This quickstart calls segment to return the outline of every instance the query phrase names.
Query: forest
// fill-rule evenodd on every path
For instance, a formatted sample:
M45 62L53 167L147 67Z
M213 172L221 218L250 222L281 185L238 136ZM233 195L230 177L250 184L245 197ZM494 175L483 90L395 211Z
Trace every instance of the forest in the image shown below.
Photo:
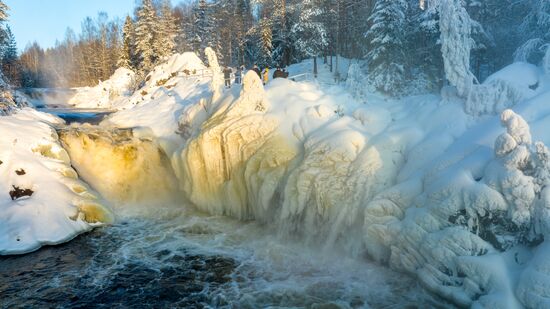
M471 40L469 66L475 80L481 82L489 75L514 61L524 61L539 64L550 41L550 2L545 0L325 0L201 0L174 5L168 0L142 0L137 3L133 16L127 16L124 20L112 19L104 13L83 20L80 31L67 29L65 37L52 48L43 48L36 43L30 44L18 56L14 36L6 25L3 32L2 65L4 72L11 84L22 87L70 87L94 85L100 80L106 80L120 65L134 70L143 78L157 64L174 52L194 51L204 59L204 47L212 46L224 65L232 66L257 64L261 66L286 66L310 57L324 57L325 61L336 65L335 57L339 56L356 60L373 88L390 95L397 95L438 90L446 83L442 53L440 16L443 11L435 9L437 5L463 9L467 12L467 37Z

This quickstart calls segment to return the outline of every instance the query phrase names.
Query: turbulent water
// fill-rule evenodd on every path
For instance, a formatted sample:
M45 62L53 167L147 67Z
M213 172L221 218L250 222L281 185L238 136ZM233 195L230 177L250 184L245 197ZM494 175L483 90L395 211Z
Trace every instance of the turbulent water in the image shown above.
M60 246L44 248L37 252L25 256L0 258L0 286L1 304L3 308L22 307L88 307L110 308L117 307L254 308L277 307L329 308L423 308L442 305L423 291L414 281L403 275L366 261L349 260L337 252L327 253L305 248L291 241L284 242L271 236L272 232L254 223L246 223L184 211L181 207L162 210L156 207L147 214L127 215L119 219L117 224L99 229Z

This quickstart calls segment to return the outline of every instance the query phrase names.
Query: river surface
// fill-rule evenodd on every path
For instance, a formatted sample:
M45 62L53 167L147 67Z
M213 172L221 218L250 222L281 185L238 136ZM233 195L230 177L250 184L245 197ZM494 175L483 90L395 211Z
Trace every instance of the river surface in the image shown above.
M112 111L103 109L80 109L61 107L44 107L36 109L42 112L49 113L59 117L66 121L67 124L76 123L88 123L94 125L98 124L107 116L112 113Z
M66 244L44 248L36 252L23 256L0 257L0 291L2 308L24 307L29 308L423 308L443 306L408 277L363 259L350 259L336 252L322 252L312 248L305 248L297 242L285 241L273 236L273 231L254 223L244 223L225 218L206 216L174 206L167 210L156 206L144 213L120 216L116 224L97 229Z

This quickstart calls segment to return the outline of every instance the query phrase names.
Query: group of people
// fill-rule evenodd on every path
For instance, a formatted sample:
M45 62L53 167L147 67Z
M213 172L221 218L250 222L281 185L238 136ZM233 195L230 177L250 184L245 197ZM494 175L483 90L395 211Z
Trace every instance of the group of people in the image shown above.
M263 82L264 85L269 82L269 76L270 68L266 67L262 70L255 64L252 69L253 71L257 73L259 77ZM231 87L231 76L234 70L227 66L223 70L225 85L226 89ZM234 74L235 80L235 84L242 84L242 76L245 71L244 65L236 68ZM273 74L273 79L280 78L288 78L289 74L284 68L277 67Z

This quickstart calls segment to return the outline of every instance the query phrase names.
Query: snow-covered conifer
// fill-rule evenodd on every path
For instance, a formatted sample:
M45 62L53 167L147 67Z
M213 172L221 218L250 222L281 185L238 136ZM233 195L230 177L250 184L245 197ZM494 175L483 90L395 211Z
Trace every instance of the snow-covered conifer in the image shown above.
M407 4L405 0L378 0L375 5L373 13L369 18L369 22L373 24L366 34L370 46L370 50L367 54L367 58L369 67L369 78L372 85L379 90L385 93L394 94L398 94L404 83L405 76L404 65L404 53L403 49L404 41L403 27L405 24L405 12L407 8Z
M117 63L118 67L123 67L131 69L134 69L135 45L134 39L135 34L133 21L130 16L127 16L124 24L122 36L123 41L119 59Z
M151 70L156 61L157 57L155 54L155 45L158 32L158 24L156 11L151 0L143 0L143 2L137 13L137 18L135 31L136 39L136 51L140 58L140 65L136 68L140 71L145 72Z
M198 1L194 9L193 40L193 47L195 52L202 53L206 47L209 47L210 43L210 37L212 29L210 20L209 11L209 6L206 0L198 0Z
M169 0L163 0L161 4L160 11L160 23L159 21L160 28L158 41L159 51L159 57L163 57L170 56L174 51L176 46L175 42L178 32L174 15L173 14L171 5Z
M329 35L324 23L322 21L323 17L325 14L319 1L315 0L303 0L300 5L298 21L293 26L291 30L292 35L296 38L294 42L296 50L306 57L315 57L320 56L324 49L328 46L329 40Z

